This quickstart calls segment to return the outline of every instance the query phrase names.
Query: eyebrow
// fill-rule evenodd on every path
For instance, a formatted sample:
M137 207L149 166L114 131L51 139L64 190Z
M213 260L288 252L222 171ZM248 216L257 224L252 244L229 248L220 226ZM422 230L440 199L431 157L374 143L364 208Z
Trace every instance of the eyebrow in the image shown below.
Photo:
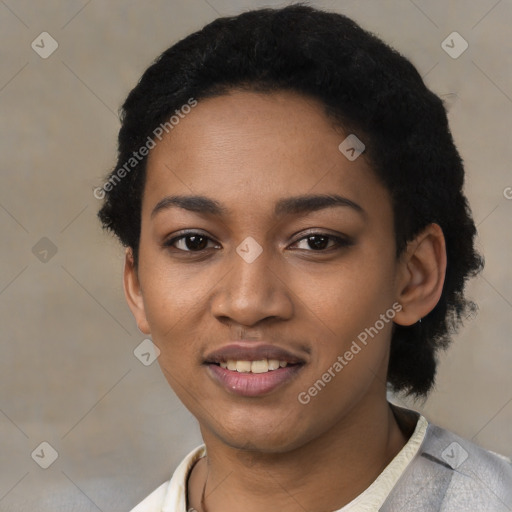
M274 212L274 216L280 216L294 214L304 214L332 207L349 207L366 218L366 212L360 205L349 199L337 194L322 194L318 195L308 194L278 200L275 205ZM202 195L175 195L173 196L167 196L160 200L153 209L150 216L152 218L160 212L168 209L172 207L178 207L190 211L198 213L220 216L229 214L229 210L217 201Z

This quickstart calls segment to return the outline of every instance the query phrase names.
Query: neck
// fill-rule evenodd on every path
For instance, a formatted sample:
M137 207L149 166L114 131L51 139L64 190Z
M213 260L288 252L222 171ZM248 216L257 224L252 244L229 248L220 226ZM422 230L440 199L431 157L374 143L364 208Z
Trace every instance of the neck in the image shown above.
M240 510L241 502L245 512L254 512L262 510L290 512L337 510L351 501L369 486L402 448L408 440L401 430L387 401L381 400L378 405L358 406L350 411L350 421L344 417L326 433L292 451L281 453L244 452L228 446L212 433L207 431L202 432L207 449L207 457L199 461L193 468L188 485L189 505L198 512L234 512ZM204 494L204 504L200 502Z

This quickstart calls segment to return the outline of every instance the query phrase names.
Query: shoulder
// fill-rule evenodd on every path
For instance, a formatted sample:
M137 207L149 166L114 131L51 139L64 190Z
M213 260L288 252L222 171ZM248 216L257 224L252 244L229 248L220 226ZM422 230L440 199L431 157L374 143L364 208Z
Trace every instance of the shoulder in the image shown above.
M421 452L424 456L429 455L438 459L449 469L461 474L487 480L492 477L493 484L506 484L509 489L512 482L512 460L508 457L486 449L469 440L461 437L453 432L433 424L429 423Z
M476 511L510 511L512 507L512 459L486 449L442 427L429 423L420 449L389 496L381 512L393 510L398 504L416 510L442 510L447 512Z

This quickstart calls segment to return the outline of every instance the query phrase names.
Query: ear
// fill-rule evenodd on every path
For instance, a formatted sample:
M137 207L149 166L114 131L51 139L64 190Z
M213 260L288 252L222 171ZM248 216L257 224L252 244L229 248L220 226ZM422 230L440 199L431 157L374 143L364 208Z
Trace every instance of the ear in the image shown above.
M125 258L123 282L125 296L129 307L136 321L139 330L144 334L150 335L150 328L146 316L141 287L139 281L137 269L135 267L134 262L133 253L131 248L127 248L125 254Z
M441 296L445 278L447 262L445 240L441 227L437 224L433 223L427 226L415 239L408 243L400 262L399 277L397 281L397 300L402 306L402 310L395 315L394 322L405 326L412 325L425 316L435 307Z

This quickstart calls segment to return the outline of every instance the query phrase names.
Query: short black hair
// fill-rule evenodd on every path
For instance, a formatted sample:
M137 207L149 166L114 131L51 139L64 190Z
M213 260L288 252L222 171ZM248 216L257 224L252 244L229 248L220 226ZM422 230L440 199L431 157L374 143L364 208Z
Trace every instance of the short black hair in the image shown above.
M397 258L401 255L407 244L430 223L440 224L446 240L447 270L441 298L432 311L413 327L394 324L387 379L390 389L418 397L427 396L435 381L438 349L447 347L463 320L476 310L476 304L464 297L465 281L483 268L483 258L475 249L476 228L463 190L464 174L463 162L454 144L442 100L426 87L419 73L409 60L346 16L298 3L277 9L267 8L248 11L236 16L219 18L168 48L147 69L122 106L117 165L106 178L112 185L104 188L104 202L98 214L104 228L115 233L124 246L131 247L137 266L141 220L141 209L147 157L141 158L128 170L126 165L135 152L150 140L156 128L190 100L223 95L235 89L259 92L292 91L318 100L343 131L356 134L366 145L364 154L376 175L388 190L392 200ZM123 165L125 172L122 179L114 175Z

